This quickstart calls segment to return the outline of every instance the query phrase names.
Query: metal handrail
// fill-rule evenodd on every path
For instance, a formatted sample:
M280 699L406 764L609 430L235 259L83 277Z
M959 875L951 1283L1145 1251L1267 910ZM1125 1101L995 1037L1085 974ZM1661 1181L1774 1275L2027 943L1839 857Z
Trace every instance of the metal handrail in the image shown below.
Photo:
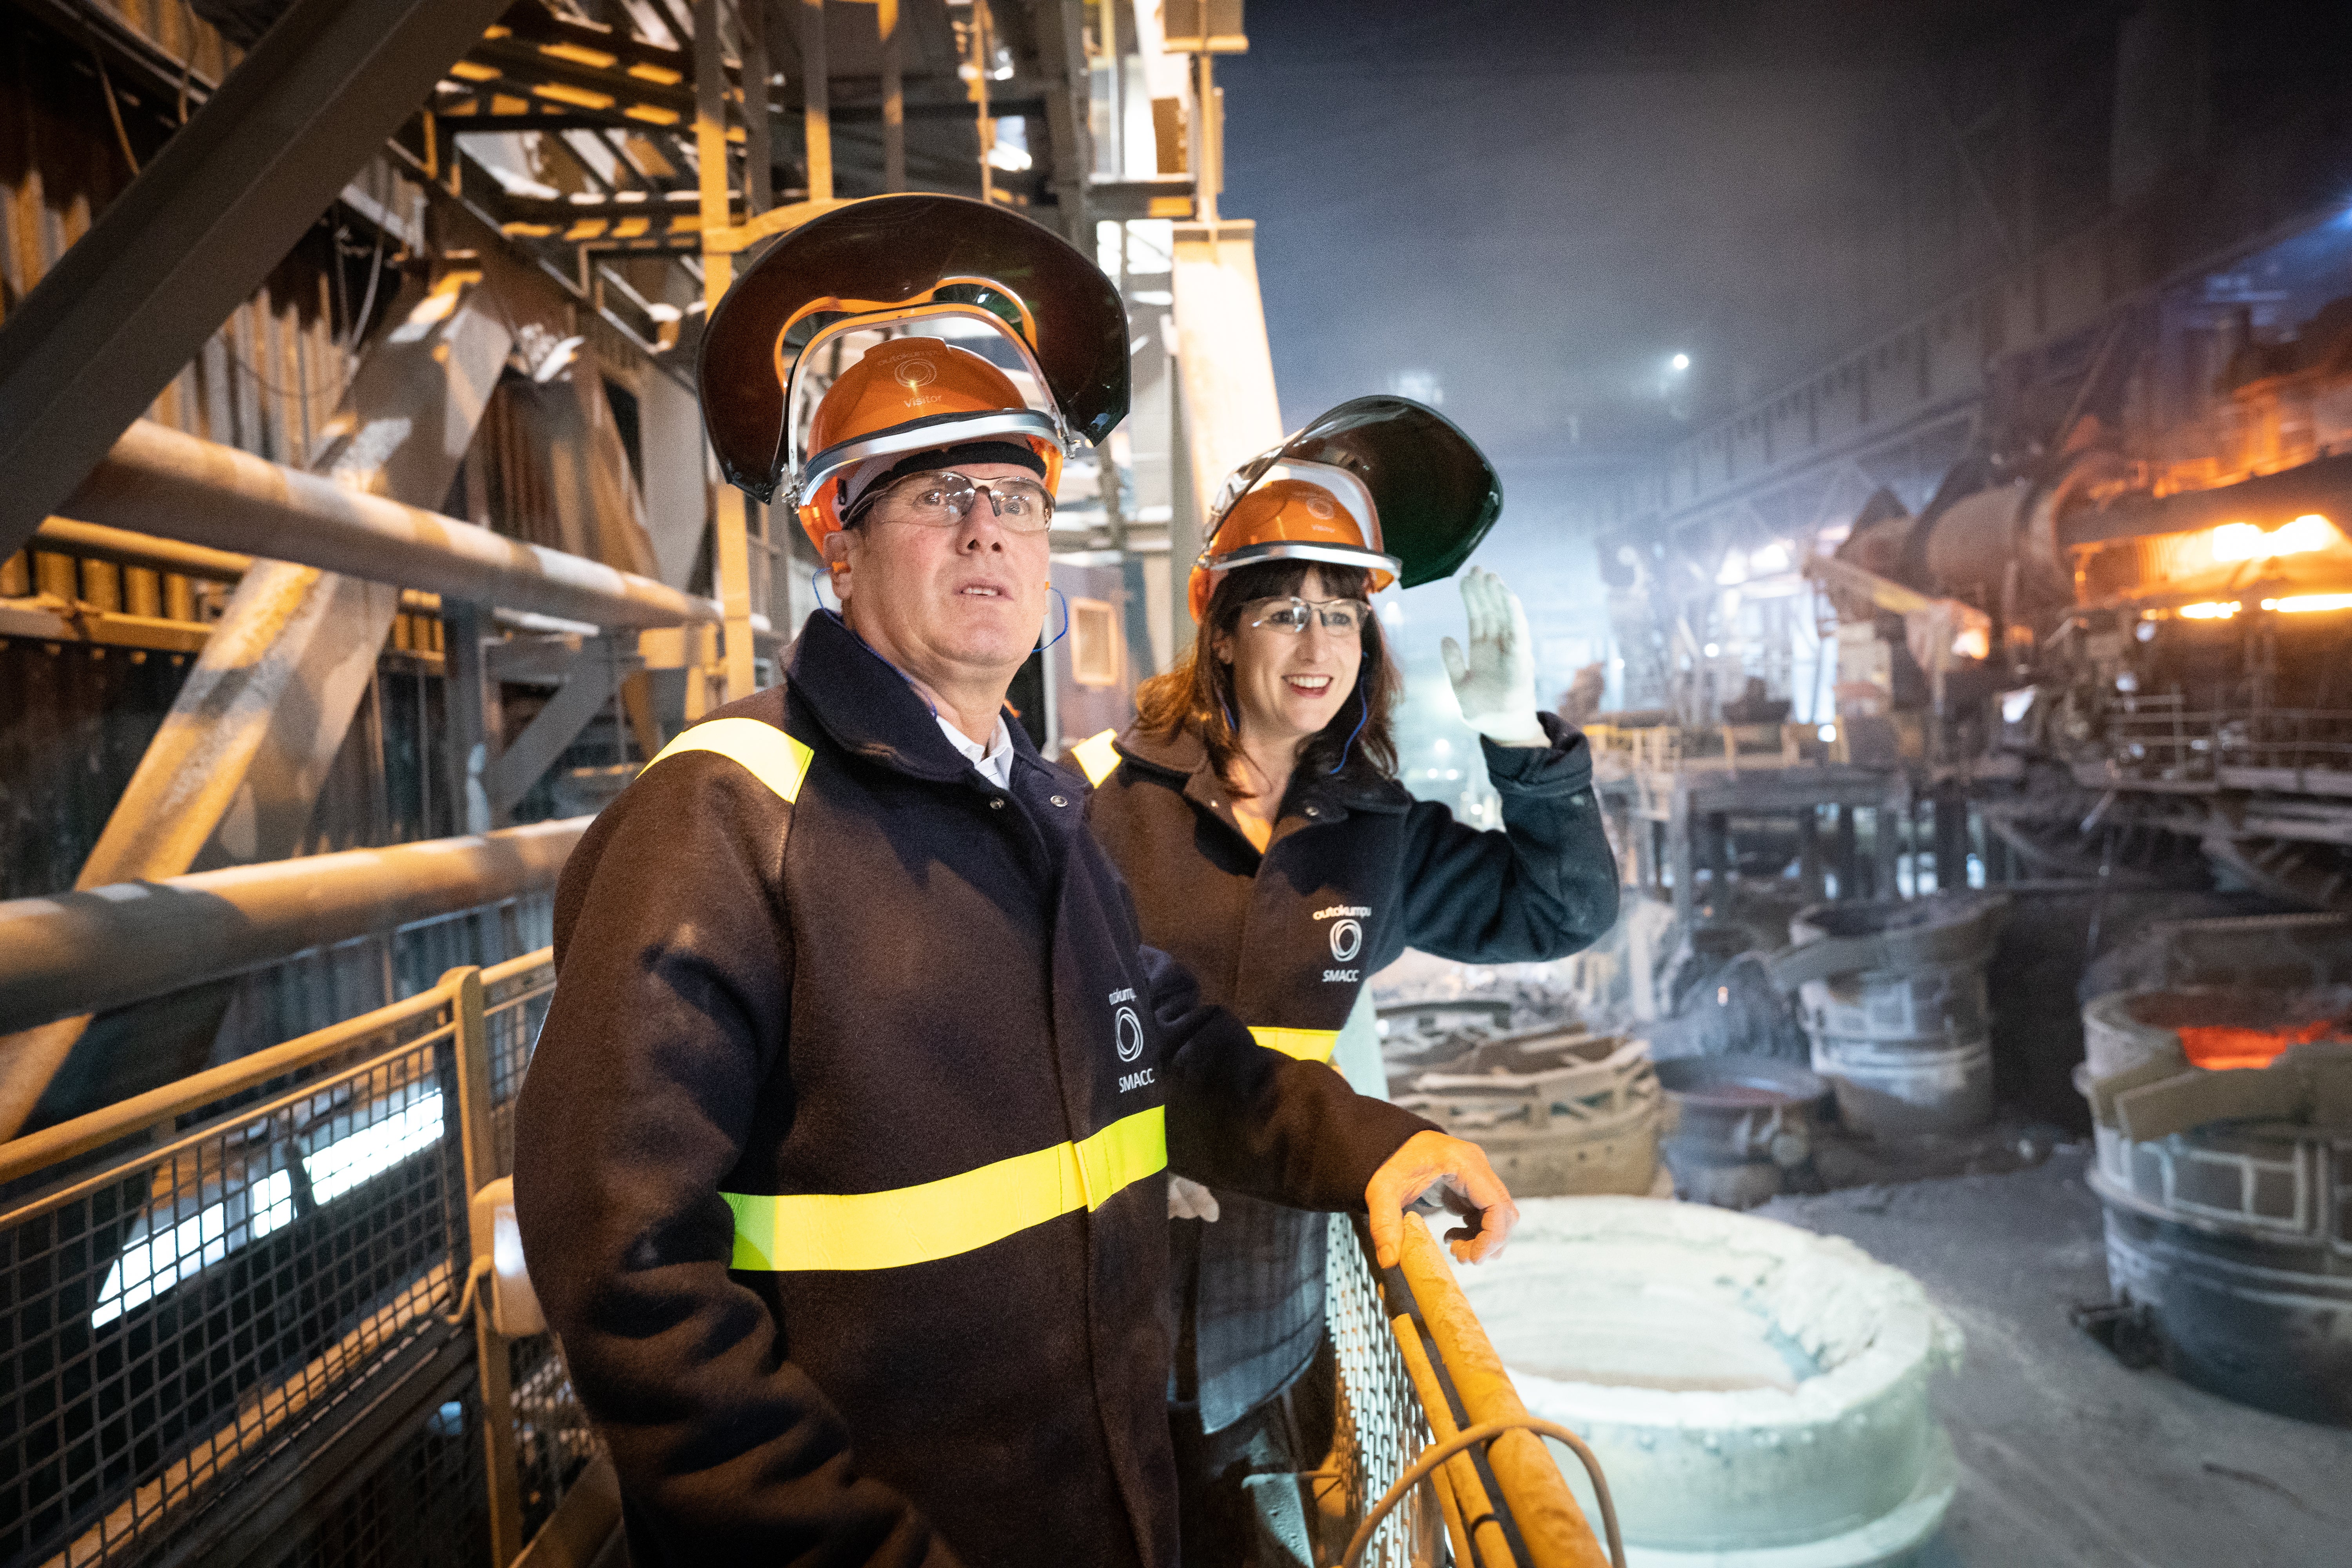
M0 902L0 1029L17 1030L58 1018L113 1008L282 961L308 950L369 936L509 899L550 891L593 817L581 816L467 836L333 853Z
M285 1075L328 1059L354 1042L451 1005L454 993L444 984L365 1015L309 1034L29 1135L0 1144L0 1184L8 1184ZM447 1031L445 1024L395 1048L403 1053Z
M1397 1348L1419 1394L1434 1444L1446 1445L1472 1429L1496 1424L1496 1433L1435 1465L1432 1478L1457 1563L1483 1568L1611 1568L1611 1555L1597 1538L1542 1438L1526 1427L1530 1416L1463 1291L1443 1250L1418 1215L1406 1215L1397 1266L1382 1272L1381 1288ZM1370 1235L1359 1221L1359 1239L1369 1248Z

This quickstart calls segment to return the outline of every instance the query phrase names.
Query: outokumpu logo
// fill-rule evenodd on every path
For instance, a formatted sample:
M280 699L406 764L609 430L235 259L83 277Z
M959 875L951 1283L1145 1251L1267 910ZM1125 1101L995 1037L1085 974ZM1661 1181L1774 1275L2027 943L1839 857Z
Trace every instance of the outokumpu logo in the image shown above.
M1360 922L1353 918L1343 918L1333 921L1328 930L1328 943L1333 961L1344 964L1354 959L1361 949L1363 933Z
M1131 1006L1121 1005L1118 1009L1115 1018L1117 1055L1121 1062L1132 1062L1141 1055L1144 1047L1144 1034L1138 1012Z
M893 379L915 395L909 401L919 404L928 401L922 395L923 389L938 380L938 366L929 359L916 357L903 360L891 369Z

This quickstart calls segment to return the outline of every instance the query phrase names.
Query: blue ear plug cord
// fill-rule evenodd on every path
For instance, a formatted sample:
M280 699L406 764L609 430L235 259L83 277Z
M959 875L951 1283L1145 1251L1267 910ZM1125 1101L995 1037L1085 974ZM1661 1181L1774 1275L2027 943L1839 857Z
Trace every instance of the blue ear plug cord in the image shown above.
M1345 745L1339 762L1328 771L1329 774L1337 774L1347 765L1354 741L1360 734L1369 716L1369 706L1363 696L1360 676L1355 688L1360 708L1360 717Z
M1063 628L1050 640L1041 641L1033 651L1042 652L1062 640L1069 633L1071 623L1070 613L1066 598L1060 590L1049 586L1048 591L1062 605Z
M1328 771L1327 776L1339 773L1348 763L1354 741L1360 734L1369 716L1369 708L1363 698L1360 679L1355 692L1360 705L1360 717L1345 745L1339 762ZM1238 740L1238 728L1230 704L1221 697L1220 700L1230 729Z

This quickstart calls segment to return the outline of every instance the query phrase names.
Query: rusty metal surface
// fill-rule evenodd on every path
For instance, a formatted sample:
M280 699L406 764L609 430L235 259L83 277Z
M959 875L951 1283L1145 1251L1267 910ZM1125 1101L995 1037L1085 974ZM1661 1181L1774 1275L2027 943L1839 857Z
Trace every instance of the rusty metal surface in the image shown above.
M474 837L343 853L0 904L0 1020L14 1029L124 1004L278 961L307 949L355 938L494 900L550 889L589 819L574 818Z
M0 325L0 550L13 552L215 331L221 320L262 282L503 5L494 0L299 0L198 111L145 162L132 181Z
M507 539L491 531L382 498L142 420L124 434L68 503L71 513L99 522L431 591L472 603L490 604L612 626L655 626L713 621L718 614L709 602L592 561Z

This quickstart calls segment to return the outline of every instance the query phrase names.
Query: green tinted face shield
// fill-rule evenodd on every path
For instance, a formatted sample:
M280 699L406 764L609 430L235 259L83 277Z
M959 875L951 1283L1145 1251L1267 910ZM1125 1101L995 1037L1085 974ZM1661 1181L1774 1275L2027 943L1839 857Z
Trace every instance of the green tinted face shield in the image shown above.
M1234 565L1218 548L1216 533L1239 500L1275 469L1298 466L1304 478L1318 468L1339 470L1360 485L1375 510L1380 552L1397 561L1401 586L1412 587L1450 576L1467 560L1500 515L1503 499L1498 475L1474 441L1437 411L1401 396L1377 395L1352 399L1326 412L1278 446L1237 468L1221 488L1211 510L1201 564L1216 570Z
M981 318L1006 333L1052 399L1059 426L1098 445L1128 412L1130 374L1126 314L1114 284L1085 256L1048 230L1006 209L960 197L912 193L875 197L835 209L788 233L738 280L715 310L704 338L697 375L706 425L727 479L765 501L788 477L789 388L803 350L821 336L860 319L913 323L931 315Z

